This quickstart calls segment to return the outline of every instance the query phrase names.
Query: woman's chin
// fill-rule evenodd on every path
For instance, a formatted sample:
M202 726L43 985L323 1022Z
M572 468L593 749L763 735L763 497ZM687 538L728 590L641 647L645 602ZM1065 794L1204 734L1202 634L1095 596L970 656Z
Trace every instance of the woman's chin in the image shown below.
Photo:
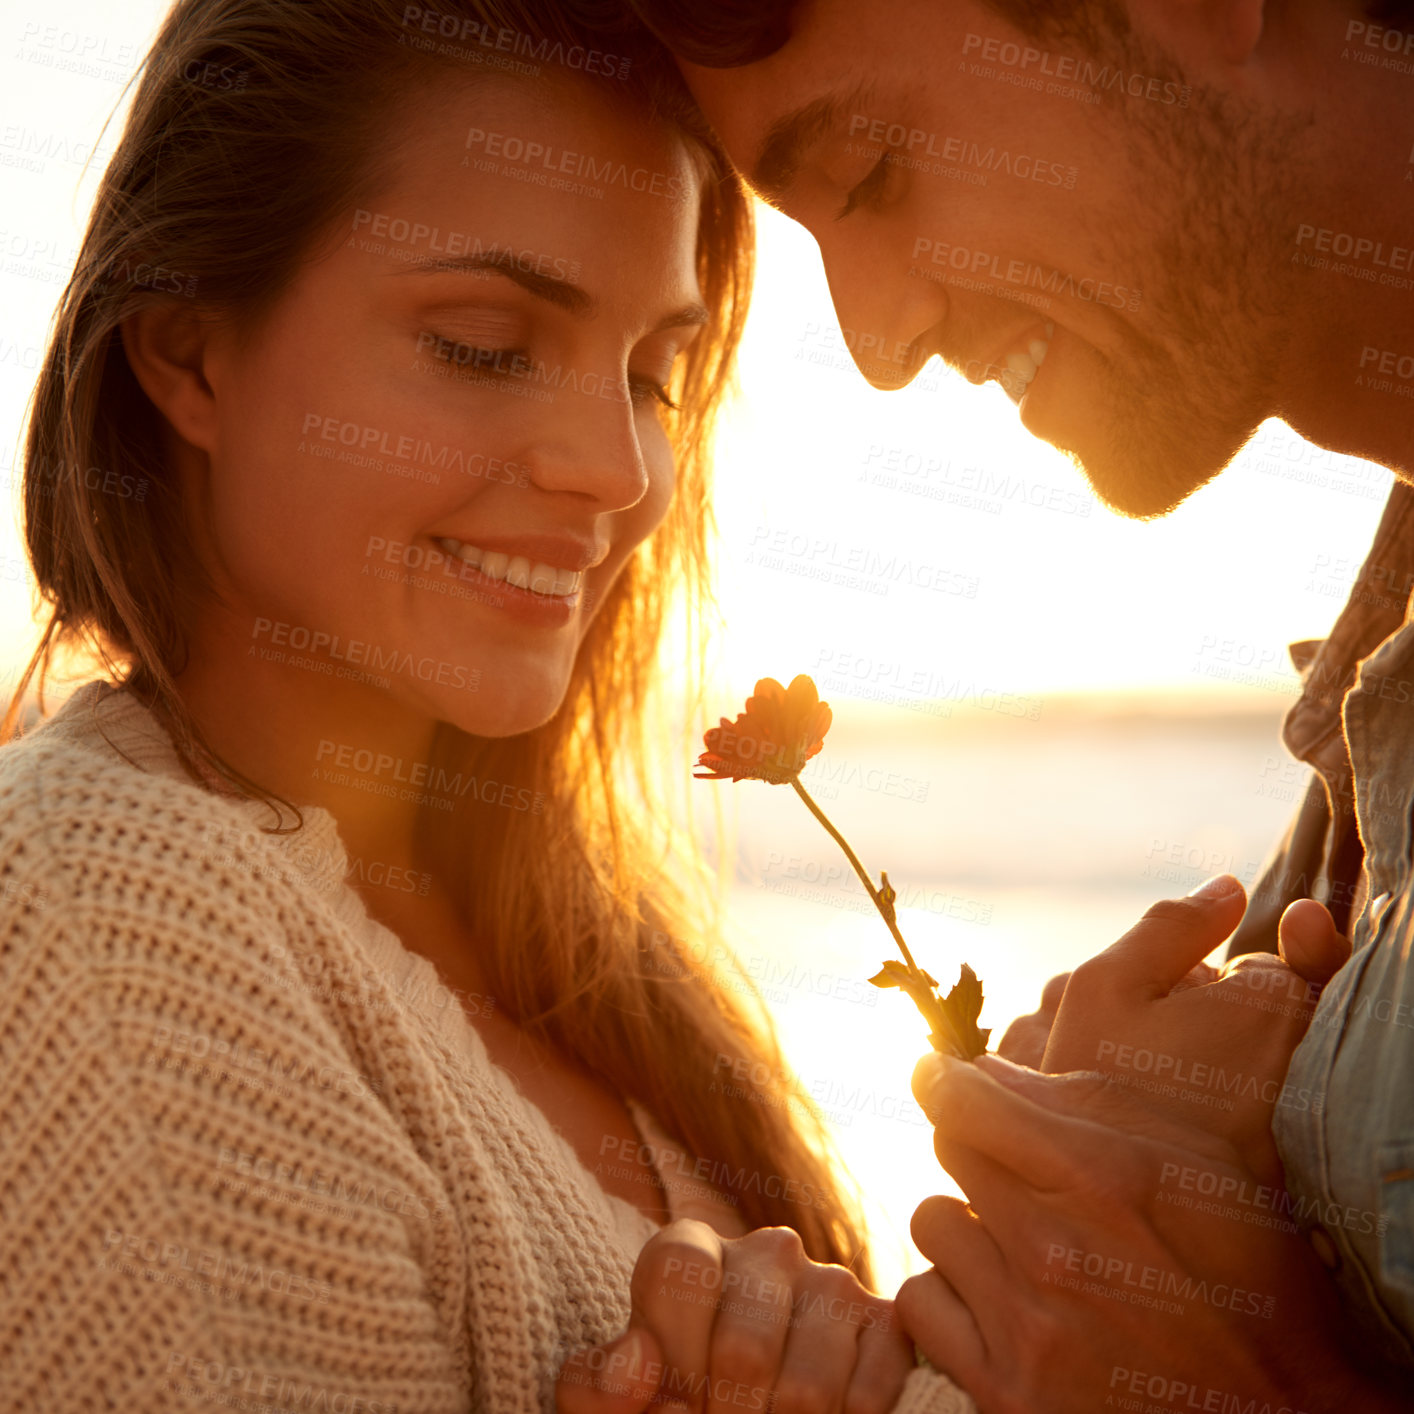
M494 700L490 694L485 702L442 703L441 720L471 735L489 739L506 738L521 735L543 726L556 714L566 693L562 690L553 694L535 694L518 697L515 701ZM488 691L484 685L480 692Z

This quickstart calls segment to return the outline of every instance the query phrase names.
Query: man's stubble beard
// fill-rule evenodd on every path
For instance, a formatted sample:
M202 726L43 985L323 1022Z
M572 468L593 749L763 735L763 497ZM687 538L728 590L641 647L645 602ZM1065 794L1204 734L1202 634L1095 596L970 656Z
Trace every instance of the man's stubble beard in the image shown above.
M1136 100L1112 90L1096 117L1124 120L1124 137L1117 159L1126 162L1136 222L1109 224L1107 266L1140 286L1142 303L1122 347L1099 356L1109 373L1094 395L1094 431L1083 446L1064 448L1105 504L1125 517L1144 519L1164 515L1225 469L1279 400L1293 292L1289 260L1293 180L1287 175L1292 144L1309 119L1278 121L1193 86L1189 108ZM1131 38L1094 58L1136 73L1184 82L1175 60Z

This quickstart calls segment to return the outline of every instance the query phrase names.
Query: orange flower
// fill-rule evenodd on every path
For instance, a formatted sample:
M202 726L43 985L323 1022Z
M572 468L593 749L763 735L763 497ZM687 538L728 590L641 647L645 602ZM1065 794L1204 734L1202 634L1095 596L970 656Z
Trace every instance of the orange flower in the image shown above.
M809 759L819 752L833 717L828 704L819 701L816 687L809 675L797 675L788 689L772 678L761 679L734 724L723 717L719 727L708 730L703 738L706 749L696 763L708 770L696 774L697 779L758 779L777 784L794 782Z

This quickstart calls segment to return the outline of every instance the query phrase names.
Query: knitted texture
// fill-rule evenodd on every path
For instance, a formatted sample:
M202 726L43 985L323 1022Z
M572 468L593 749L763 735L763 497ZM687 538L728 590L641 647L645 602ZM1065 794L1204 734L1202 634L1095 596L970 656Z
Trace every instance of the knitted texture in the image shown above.
M254 1409L364 1414L553 1410L556 1371L571 1348L614 1338L628 1322L630 1272L653 1222L601 1188L539 1111L489 1059L465 1012L426 960L410 955L344 882L349 863L329 813L307 808L298 833L270 837L267 806L218 796L187 779L154 718L124 694L90 682L46 723L0 750L0 1366L4 1407L40 1412ZM917 1371L897 1407L901 1414L964 1414L974 1408L942 1375Z

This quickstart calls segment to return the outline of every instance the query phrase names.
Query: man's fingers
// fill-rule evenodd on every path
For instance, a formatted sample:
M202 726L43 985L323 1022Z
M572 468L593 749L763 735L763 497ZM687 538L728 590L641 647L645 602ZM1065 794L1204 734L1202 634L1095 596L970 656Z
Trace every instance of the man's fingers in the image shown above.
M1279 955L1298 975L1313 985L1323 986L1351 956L1350 940L1337 931L1333 920L1324 905L1313 899L1302 899L1289 905L1280 919L1278 931Z
M1037 1191L1053 1191L1071 1186L1087 1162L1080 1124L1050 1111L997 1082L975 1064L932 1053L918 1062L913 1075L913 1092L924 1112L946 1138L955 1138L1019 1176ZM1055 1087L1065 1083L1048 1077Z
M1065 1005L1086 1005L1086 994L1098 989L1108 992L1137 993L1152 998L1166 995L1234 931L1245 912L1246 898L1242 883L1232 875L1219 875L1186 898L1162 900L1151 906L1137 925L1105 951L1077 967L1066 988Z
M661 1374L660 1351L651 1333L638 1327L606 1345L576 1351L563 1365L556 1388L556 1414L640 1414L653 1403Z
M911 1235L920 1252L948 1277L951 1284L972 1311L985 1314L1004 1303L1008 1278L1006 1261L989 1229L965 1203L947 1196L936 1196L923 1201L915 1212L911 1224Z
M1017 1017L1009 1026L997 1048L998 1053L1017 1063L1039 1069L1045 1054L1051 1028L1062 1000L1070 974L1064 973L1051 978L1045 985L1037 1012Z

